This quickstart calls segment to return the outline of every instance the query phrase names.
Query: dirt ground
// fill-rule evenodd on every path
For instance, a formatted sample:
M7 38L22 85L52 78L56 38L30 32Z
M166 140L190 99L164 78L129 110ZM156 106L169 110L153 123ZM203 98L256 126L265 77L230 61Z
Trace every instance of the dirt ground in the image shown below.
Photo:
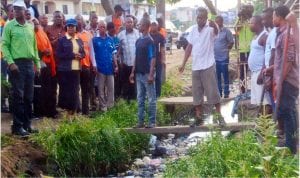
M12 143L2 149L1 150L1 177L20 177L24 176L35 177L41 177L42 173L47 169L44 166L46 165L47 157L46 153L32 143L27 140L23 140L18 138L11 137Z

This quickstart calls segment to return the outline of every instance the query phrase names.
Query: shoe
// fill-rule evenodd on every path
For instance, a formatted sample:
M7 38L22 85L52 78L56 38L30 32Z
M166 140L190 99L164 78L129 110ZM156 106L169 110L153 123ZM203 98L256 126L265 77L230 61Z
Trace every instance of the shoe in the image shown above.
M144 123L138 123L137 125L132 128L144 128L145 127Z
M224 98L229 98L229 95L224 95Z
M148 125L144 128L155 128L156 126L156 124L154 123L152 123Z
M37 129L31 128L33 127L31 127L25 128L26 131L31 134L34 133L39 133L39 130Z
M17 135L23 137L29 136L29 133L21 127L17 129L13 129L12 131L12 134Z
M194 127L203 125L204 124L204 120L201 116L200 118L195 118L195 121L189 125L191 126L189 127Z
M215 114L217 115L213 118L213 122L215 123L219 123L217 124L222 127L226 126L226 123L223 116L220 114Z

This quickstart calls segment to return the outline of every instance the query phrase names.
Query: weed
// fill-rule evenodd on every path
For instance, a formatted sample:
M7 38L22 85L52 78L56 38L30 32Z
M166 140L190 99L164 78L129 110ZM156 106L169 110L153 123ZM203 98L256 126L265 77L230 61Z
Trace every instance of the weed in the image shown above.
M270 116L261 116L257 122L257 129L254 131L244 131L238 136L232 136L228 138L223 137L220 132L212 133L208 140L190 149L188 156L180 159L174 162L170 162L167 166L165 177L227 177L298 177L298 158L294 156L285 148L280 148L276 147L277 142L277 138L273 136L274 134L275 125Z
M3 148L7 146L12 144L13 141L11 137L5 135L1 135L1 148Z

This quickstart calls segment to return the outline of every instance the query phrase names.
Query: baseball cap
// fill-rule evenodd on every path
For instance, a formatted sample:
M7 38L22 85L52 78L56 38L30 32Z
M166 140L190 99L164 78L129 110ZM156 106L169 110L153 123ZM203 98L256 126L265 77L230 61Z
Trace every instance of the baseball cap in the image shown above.
M23 8L27 9L26 4L25 6L24 0L16 0L13 2L13 6L21 7L25 7Z
M73 26L77 26L77 21L74 19L68 19L66 22L66 26L73 25Z

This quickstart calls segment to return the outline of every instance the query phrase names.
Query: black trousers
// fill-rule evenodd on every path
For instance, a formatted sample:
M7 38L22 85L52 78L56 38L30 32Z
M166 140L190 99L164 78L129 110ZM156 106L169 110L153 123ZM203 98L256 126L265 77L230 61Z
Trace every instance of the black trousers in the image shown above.
M88 115L89 113L89 108L90 92L92 87L91 86L91 78L90 80L91 74L91 69L88 67L82 67L82 69L80 74L80 78L81 96L82 97L81 100L82 104L81 108L83 116L84 115Z
M50 67L45 67L41 69L41 74L40 78L41 84L41 92L42 102L41 100L42 106L42 114L48 117L56 117L54 116L58 113L56 109L57 99L57 77L55 76L51 76L51 71Z
M121 67L120 76L121 74L121 82L122 84L121 89L122 93L122 97L127 100L132 100L136 99L136 90L135 83L133 84L129 82L129 77L131 73L132 69L132 66L128 66L123 64Z

